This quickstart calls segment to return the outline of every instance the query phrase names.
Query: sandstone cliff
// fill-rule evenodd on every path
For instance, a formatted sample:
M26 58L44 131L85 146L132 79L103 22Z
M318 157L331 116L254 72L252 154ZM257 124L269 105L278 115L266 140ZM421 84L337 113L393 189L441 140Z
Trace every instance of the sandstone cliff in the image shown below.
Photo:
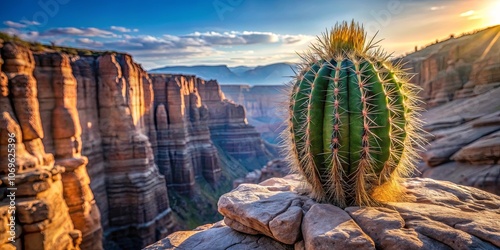
M200 224L220 219L216 209L216 204L218 197L232 188L232 180L245 175L247 171L259 168L274 157L268 150L253 126L247 124L244 108L240 105L226 101L218 83L214 80L206 81L195 76L183 75L151 74L154 92L154 112L157 135L157 163L160 171L166 178L173 210L182 222L179 226L183 228L191 228Z
M431 133L427 136L430 141L422 155L424 161L419 167L422 176L438 179L452 181L456 183L477 187L500 195L500 149L500 98L500 38L500 26L496 26L468 35L438 43L404 57L403 60L416 74L413 80L416 84L422 87L421 95L427 103L428 111L424 112L422 117L425 123L424 129Z
M500 85L500 56L500 38L498 34L500 33L500 26L495 26L475 33L457 38L451 38L445 41L429 46L424 49L408 55L403 58L403 62L416 74L412 81L423 88L421 95L429 107L433 107L454 100L474 96L484 93Z
M224 216L224 220L215 224L202 226L193 231L179 231L160 241L145 248L149 250L158 249L300 249L478 249L498 249L500 245L500 197L471 187L461 186L448 182L417 178L405 180L404 185L407 191L409 200L405 202L392 202L380 207L348 207L344 209L328 204L319 204L303 194L307 188L303 184L304 180L295 174L282 178L272 178L260 184L244 184L221 197L218 204L219 210Z
M283 123L286 114L283 111L282 107L285 102L287 89L285 85L256 86L240 85L222 85L221 88L224 93L226 98L235 102L240 103L245 107L247 115L248 122L253 125L266 141L272 144L278 144L280 141L280 134L284 128Z
M97 249L101 249L101 228L99 220L99 212L95 207L93 197L88 185L88 177L85 170L87 159L81 156L80 133L78 121L75 115L76 102L66 101L62 93L75 94L74 79L61 78L52 84L57 85L57 92L52 92L52 104L56 112L44 113L45 104L38 101L44 97L39 92L40 86L34 76L35 60L30 50L11 43L1 44L1 56L2 67L1 80L1 102L2 114L0 124L0 167L2 195L0 203L2 219L2 229L0 246L5 249L78 249L82 239L82 232L84 238L94 237ZM42 121L49 122L53 119L60 119L61 130L54 133L45 130ZM12 229L8 226L15 215L15 240L8 240ZM10 159L15 159L15 176L8 178ZM73 200L71 196L72 192L81 194L79 199ZM8 148L15 148L14 155L8 155ZM46 146L41 140L50 141L50 146ZM15 206L15 213L10 212L11 206ZM93 242L84 242L91 247ZM15 142L9 141L9 138L14 138ZM13 143L15 147L8 146Z
M94 53L90 56L70 54L52 49L30 50L28 43L1 42L0 65L2 70L0 76L1 90L0 151L1 201L0 248L12 247L7 238L9 218L8 160L9 134L15 133L16 160L17 216L16 247L27 249L100 249L104 246L113 249L137 249L164 237L178 228L192 227L218 218L216 204L218 196L230 190L233 180L262 165L273 157L267 150L255 128L247 124L244 107L225 100L217 81L205 81L194 76L170 75L149 75L129 55L116 53ZM174 211L170 206L169 198L173 200Z
M23 138L17 152L18 178L27 176L26 185L40 186L39 180L32 176L39 176L40 180L53 179L55 184L35 192L30 206L19 203L16 209L31 211L36 220L24 220L20 216L18 223L25 229L33 223L44 223L49 226L38 226L38 238L34 239L29 228L18 234L26 249L53 249L67 245L51 246L61 237L50 233L50 227L58 228L57 232L66 233L76 238L73 227L79 231L81 239L72 241L79 242L82 249L102 249L103 228L106 240L123 248L138 248L172 232L172 213L169 207L165 180L156 167L151 142L155 142L152 116L148 117L152 101L152 88L147 74L127 55L105 54L98 57L80 57L49 51L33 53L25 47L6 42L2 49L2 57L5 62L1 70L9 77L4 86L4 104L2 112L5 121L2 130L7 132L18 126L22 128L17 138ZM54 205L37 201L37 192L46 191L47 196L53 197ZM59 216L68 226L64 226L52 218L50 214ZM2 141L6 140L6 134L2 131ZM42 207L37 210L34 204ZM124 236L131 237L124 241ZM10 100L12 107L8 106ZM48 212L48 217L43 217Z

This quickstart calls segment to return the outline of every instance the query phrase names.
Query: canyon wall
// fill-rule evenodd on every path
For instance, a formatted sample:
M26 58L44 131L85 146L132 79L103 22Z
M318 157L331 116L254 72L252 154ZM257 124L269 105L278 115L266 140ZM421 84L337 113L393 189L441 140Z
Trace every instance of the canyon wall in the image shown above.
M2 98L1 153L7 153L8 133L15 133L18 140L16 156L16 185L26 185L22 192L17 191L16 222L22 229L16 235L25 249L66 249L79 247L83 249L103 249L103 235L108 245L115 245L124 249L139 248L167 235L173 230L172 212L169 206L166 183L155 164L152 144L156 145L154 122L151 110L153 97L151 82L146 72L127 55L105 54L98 57L80 57L57 52L32 52L27 48L7 42L3 44L1 56L3 60ZM9 201L3 191L2 205ZM2 167L7 166L6 157L2 156ZM6 179L2 184L2 188L6 188ZM3 177L7 169L2 169Z
M158 135L158 150L158 159L160 170L166 177L168 185L173 187L180 192L192 193L192 189L195 177L203 176L209 183L216 184L220 175L220 167L218 163L217 148L226 154L243 162L245 167L249 170L261 167L274 157L266 148L259 134L254 127L247 123L245 110L243 106L226 100L219 84L214 80L206 81L195 76L188 75L151 74L154 92L154 102Z
M148 74L129 55L114 53L96 53L92 56L74 55L48 49L33 51L25 45L1 41L0 64L1 109L0 126L0 189L2 195L0 201L0 249L103 249L138 249L166 236L179 228L186 228L183 222L174 220L174 213L169 204L169 192L189 198L199 192L196 185L199 179L222 192L234 180L221 174L224 165L219 158L221 154L239 162L241 168L252 170L260 167L274 157L267 149L254 127L247 124L244 107L225 100L217 81L205 81L195 76ZM10 208L16 208L15 244L9 243L10 224ZM16 148L15 161L15 178L9 178L8 149ZM16 203L11 207L10 195L10 187L15 187ZM208 208L216 209L215 204L207 204Z
M500 195L500 98L500 25L458 38L453 38L430 46L422 50L406 56L403 60L415 75L412 81L422 87L421 95L427 104L427 110L422 116L429 143L421 154L423 160L419 166L420 176L450 181L460 184L472 186L495 193Z
M209 115L207 106L202 104L202 100L198 92L197 81L195 77L159 75L152 75L153 88L155 93L154 97L155 115L158 140L158 155L157 159L160 171L165 177L168 186L173 188L180 193L192 194L195 178L203 176L211 185L217 183L221 170L218 161L217 150L210 138L210 132L208 126Z
M466 98L478 95L500 86L500 57L498 56L500 52L500 26L496 26L468 35L457 38L452 38L427 47L421 50L406 56L402 58L405 64L405 68L409 68L411 73L416 73L411 81L422 87L421 95L426 103L428 107L434 107L456 99Z
M62 77L52 84L57 85L57 91L47 91L53 98L49 104L38 101L46 98L39 91L42 86L34 77L35 59L28 49L9 43L1 44L1 62L3 62L1 77L1 102L2 114L0 122L0 168L2 195L0 203L2 219L0 246L5 249L78 249L83 237L88 241L89 237L94 237L97 249L101 249L101 227L99 221L99 211L95 209L93 197L88 185L88 178L85 168L88 160L81 155L79 123L75 115L76 103L65 99L62 93L75 94L74 80ZM60 119L61 131L46 130L45 122L51 122L53 118ZM46 107L53 105L54 113L45 113ZM14 163L16 172L12 171L8 163ZM71 196L81 194L78 200L73 200ZM13 235L11 225L15 224L15 235ZM85 242L84 246L90 246L94 242ZM8 173L16 174L8 179ZM61 66L59 73L64 74ZM16 217L13 224L11 217Z
M250 85L221 85L222 90L228 100L242 104L245 108L248 121L251 125L255 126L257 130L265 140L273 144L278 144L280 141L280 134L284 128L283 124L286 114L282 104L286 102L286 95L288 87L284 85L248 86Z

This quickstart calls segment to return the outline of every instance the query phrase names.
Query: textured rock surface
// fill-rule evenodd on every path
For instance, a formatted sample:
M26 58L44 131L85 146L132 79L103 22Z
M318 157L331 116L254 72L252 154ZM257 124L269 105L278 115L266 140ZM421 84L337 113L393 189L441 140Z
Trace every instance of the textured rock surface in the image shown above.
M253 235L264 234L280 242L288 244L304 244L307 249L331 249L337 247L344 249L372 249L376 248L385 249L495 249L500 247L500 197L474 188L428 179L406 179L404 185L406 185L409 201L389 203L382 207L349 207L344 210L329 204L318 204L306 196L301 195L304 189L297 175L291 175L284 178L272 178L258 185L252 184L243 184L231 192L221 197L219 201L219 210L225 217L226 224L237 231ZM294 214L298 207L304 215L294 219L303 223L272 223L279 218L289 218L288 214Z
M82 57L47 51L34 53L24 47L5 42L1 53L4 64L2 68L1 80L2 94L0 100L2 107L2 119L0 132L2 153L6 152L8 133L13 131L17 137L17 174L34 172L26 181L21 174L20 180L30 193L20 195L27 197L26 204L19 202L18 206L23 206L36 215L33 219L18 221L22 228L30 228L19 231L20 244L24 244L26 249L62 249L79 246L83 249L102 249L103 231L107 241L126 249L142 247L168 235L174 228L172 212L169 206L165 179L159 172L154 161L154 153L156 145L156 131L154 125L152 84L146 72L127 55L106 54L96 57ZM2 166L7 166L7 155L1 155ZM1 169L3 177L8 169ZM2 205L8 200L3 196ZM52 246L59 241L61 246Z
M412 81L423 88L421 95L426 102L428 111L424 112L422 117L425 123L424 129L430 133L427 137L431 143L425 146L426 150L421 154L424 161L419 167L419 176L452 181L456 183L480 188L500 195L500 166L498 161L500 158L498 132L500 128L500 87L500 40L498 36L500 32L500 26L495 26L476 33L456 38L452 38L425 48L403 58L409 68L416 74Z
M290 169L288 165L285 161L278 159L274 159L276 160L269 161L262 169L258 169L248 173L244 178L239 178L233 181L233 188L235 188L239 185L243 183L252 183L256 184L264 181L271 178L278 177L284 177L290 173Z
M90 231L83 227L76 229L70 215L77 211L71 211L73 204L67 204L66 194L68 190L64 188L61 174L64 174L64 167L54 165L54 158L52 154L46 152L42 139L51 136L44 133L37 90L37 82L33 75L35 67L35 61L30 51L25 48L17 46L11 43L0 44L1 52L0 65L3 71L0 76L1 95L0 99L2 110L0 121L0 161L1 191L0 202L2 238L0 236L0 248L5 249L33 249L78 249L82 239L82 229L87 233L96 232L96 241L100 244L100 231L99 222L96 227L90 222ZM15 242L11 242L6 236L10 229L8 225L11 215L16 217ZM9 159L15 159L16 174L14 178L8 179L8 165ZM10 134L15 134L15 157L8 156ZM61 148L56 155L60 156L65 149ZM88 189L87 183L76 181ZM64 144L65 135L59 135ZM15 207L15 214L8 212ZM92 197L88 197L82 201L90 201ZM10 199L13 194L16 200ZM90 217L81 216L84 220ZM9 191L8 188L17 188ZM85 167L83 162L81 168ZM70 151L75 149L70 147Z
M156 128L158 132L158 157L157 161L161 172L165 177L169 186L181 193L192 193L195 177L203 177L212 184L217 183L221 170L218 161L217 150L211 140L208 125L209 116L207 108L199 94L199 85L205 84L204 81L193 76L152 75L153 88L155 92L154 99L154 104L156 108Z
M214 80L207 81L197 80L201 83L197 85L203 104L207 105L209 119L208 124L211 134L212 141L226 153L240 161L250 171L260 168L276 156L267 149L259 134L253 126L248 124L246 116L246 112L244 107L231 101L226 100L219 84Z
M102 230L100 220L100 213L89 185L90 181L86 168L88 161L86 157L81 155L82 146L80 121L77 109L77 83L72 73L69 57L59 53L34 54L36 68L34 74L37 84L41 118L45 134L43 141L46 151L52 153L55 157L55 164L65 167L65 171L62 176L64 198L69 209L70 216L75 228L82 232L83 239L81 249L102 249Z
M419 178L407 179L403 182L408 195L406 202L392 202L380 207L348 207L344 210L329 204L319 204L303 194L308 189L298 175L290 175L283 178L272 178L260 184L243 184L234 190L222 196L219 201L219 210L225 217L223 222L203 226L191 231L177 232L145 249L248 249L252 248L267 249L498 249L500 245L500 197L471 187L462 186L447 182Z
M221 85L221 88L226 98L237 103L242 104L245 108L249 124L253 125L263 138L269 142L276 144L280 141L279 135L284 128L283 123L285 115L283 112L282 105L285 101L287 87L285 85L263 86L235 85Z
M19 181L33 184L36 190L26 196L31 210L41 210L36 215L36 219L19 222L18 247L26 243L27 232L23 228L41 220L44 224L37 229L37 238L30 238L30 242L35 240L43 245L31 246L40 249L51 249L54 241L60 238L61 248L101 249L102 243L113 248L137 249L162 238L183 225L176 224L169 204L167 186L172 188L179 210L190 209L182 199L191 199L206 211L198 214L216 214L215 199L203 200L199 194L208 190L198 190L206 183L220 194L231 188L231 181L247 172L243 169L226 171L222 177L219 155L223 154L225 162L236 162L250 169L264 165L271 157L255 129L247 124L243 107L225 100L216 81L205 81L193 76L154 75L150 77L128 54L96 53L92 56L70 55L48 49L34 52L22 46L2 42L0 84L0 158L2 179L7 173L7 149L9 133L16 134L16 168L18 174L33 171L42 176ZM4 232L7 220L6 178L1 181L0 231ZM197 181L196 197L188 197ZM61 215L52 216L50 211L58 211ZM5 237L0 237L0 244L5 244ZM41 182L37 178L53 180ZM12 247L9 243L0 247ZM241 159L254 156L246 161Z
M426 147L427 150L421 153L422 157L425 162L419 165L419 171L421 176L435 179L452 181L459 184L473 186L500 195L500 167L499 162L500 156L498 135L500 130L500 102L498 98L500 94L500 88L495 88L489 92L465 99L459 99L431 109L423 114L423 119L427 122L423 127L430 133L428 137L430 142Z
M154 160L153 149L149 140L146 120L153 118L146 115L146 109L152 106L146 104L144 93L150 84L150 79L142 69L127 55L106 54L99 57L95 63L98 89L99 117L98 123L102 144L108 203L108 218L109 228L106 229L107 239L114 241L123 248L139 248L167 234L172 227L172 215L168 201L165 179L159 172Z
M259 235L248 235L235 231L228 227L222 222L211 224L202 226L192 231L179 231L172 234L166 238L143 249L151 250L170 249L229 249L233 250L240 249L265 249L282 250L293 249L293 247L275 241L265 236Z

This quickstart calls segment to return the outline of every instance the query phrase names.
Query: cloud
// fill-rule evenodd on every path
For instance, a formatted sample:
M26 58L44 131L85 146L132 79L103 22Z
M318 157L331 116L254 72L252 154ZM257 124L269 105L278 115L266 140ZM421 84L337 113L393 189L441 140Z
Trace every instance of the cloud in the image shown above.
M74 41L84 46L100 47L104 44L101 42L100 42L87 38L79 38Z
M24 28L28 26L25 24L20 23L11 21L4 21L3 23L7 26L11 28Z
M233 31L231 32L225 32L221 33L212 31L203 33L197 32L183 36L183 38L189 38L202 41L210 45L233 45L256 44L262 44L278 42L279 40L278 36L272 33L268 32L248 32L250 31L238 32Z
M249 31L241 31L219 32L213 31L203 32L196 32L184 35L165 34L160 36L134 34L134 29L118 26L110 26L108 30L91 27L57 27L38 32L28 32L24 29L14 28L8 28L4 29L26 40L37 41L45 43L57 41L57 44L97 50L111 50L130 53L139 61L151 67L160 63L159 67L166 63L188 63L208 60L212 63L226 61L230 63L239 62L239 57L248 58L248 63L257 64L269 59L276 61L283 59L287 60L293 57L295 53L286 54L295 48L298 48L315 37L304 35L279 34L271 32ZM255 49L250 45L265 45L265 53ZM285 53L286 59L282 57Z
M433 6L429 9L432 11L440 10L445 8L445 6Z
M268 44L282 42L286 44L290 44L299 42L310 38L309 36L301 35L282 35L269 32L246 31L240 32L234 31L221 33L212 31L203 33L197 32L187 35L181 37L186 38L191 38L205 43L208 45L241 45L264 44Z
M29 26L40 25L40 23L36 21L23 20L19 21L24 24Z
M20 29L25 28L29 26L32 26L39 25L41 24L35 21L21 20L20 22L16 22L8 20L6 21L5 21L2 23L10 28Z
M303 42L307 42L315 38L313 36L301 35L284 35L280 37L284 44L294 44Z
M475 11L473 10L469 10L469 11L461 13L460 16L463 17L467 17L473 15L474 15Z
M140 30L136 29L130 29L125 27L119 26L111 26L110 29L113 30L118 31L124 33L133 32L137 32Z
M117 37L117 35L112 32L92 27L88 28L62 27L64 28L55 28L47 30L41 33L40 36L46 36L44 37L52 36L69 35L78 36L99 37Z

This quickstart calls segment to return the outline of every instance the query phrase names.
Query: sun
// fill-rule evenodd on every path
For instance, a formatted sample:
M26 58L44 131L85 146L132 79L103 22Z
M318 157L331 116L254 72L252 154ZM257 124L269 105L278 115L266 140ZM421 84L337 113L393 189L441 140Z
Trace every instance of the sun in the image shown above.
M491 25L496 25L500 24L500 1L494 1L494 2L491 7L490 5L488 8L489 10L489 21Z

